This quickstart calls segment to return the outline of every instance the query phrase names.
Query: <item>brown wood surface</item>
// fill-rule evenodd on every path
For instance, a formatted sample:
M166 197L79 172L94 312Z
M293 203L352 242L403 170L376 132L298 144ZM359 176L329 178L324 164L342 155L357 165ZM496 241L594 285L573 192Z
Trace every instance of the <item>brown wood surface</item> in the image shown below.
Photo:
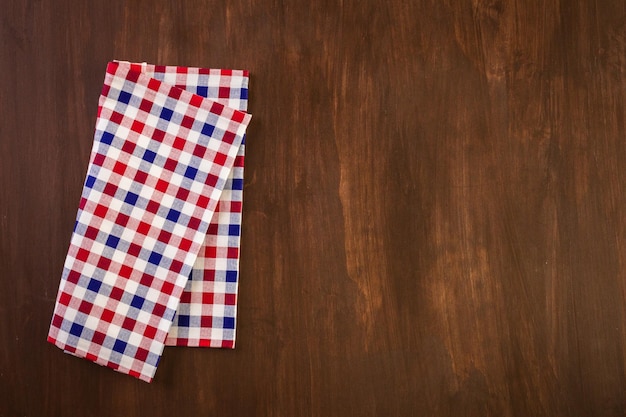
M0 1L0 416L625 416L626 407L626 4L621 0L379 0L77 1ZM107 61L115 59L171 64L250 69L252 123L248 131L237 349L233 350L167 348L152 385L64 354L45 340L89 156L99 94Z

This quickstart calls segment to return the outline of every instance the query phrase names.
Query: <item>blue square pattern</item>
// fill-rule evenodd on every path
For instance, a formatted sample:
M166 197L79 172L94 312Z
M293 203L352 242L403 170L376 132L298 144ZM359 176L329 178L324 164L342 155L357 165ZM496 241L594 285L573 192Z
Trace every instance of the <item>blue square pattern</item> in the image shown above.
M124 202L131 205L135 205L139 196L137 194L130 192L129 191L126 195Z
M243 99L247 99L248 97L248 89L246 88L242 88L240 94L240 98Z
M173 113L173 111L164 107L161 112L160 117L162 119L169 121L171 120Z
M188 166L184 174L185 177L194 180L199 170L191 166Z
M212 136L214 131L214 126L213 126L209 124L204 124L204 125L201 132L204 135L208 136Z
M229 227L229 236L239 236L240 232L240 226L235 224L230 224Z
M206 98L208 97L208 87L204 86L198 86L196 90L196 94Z
M85 186L89 188L93 188L94 184L95 184L96 178L90 175L86 178Z
M77 323L73 323L70 329L70 334L74 335L75 336L80 337L82 333L84 327L81 325Z
M116 341L113 347L113 350L119 353L123 354L126 348L127 344L127 343L121 340L116 340Z
M170 210L167 215L166 219L173 222L177 222L179 218L181 213L180 212L173 209L170 209Z
M120 238L112 235L109 235L105 244L110 247L115 249L118 245L120 240Z
M91 279L88 285L87 289L95 293L98 293L102 284L103 283L95 279Z
M141 309L145 301L145 299L137 295L135 295L132 300L131 302L131 306L137 308L137 309Z
M226 282L237 282L237 278L238 274L237 271L231 270L227 270L226 273Z
M131 98L131 94L125 91L121 91L118 98L118 101L123 103L128 104Z
M178 326L183 326L188 327L190 323L190 316L188 315L179 315L178 318Z
M104 131L106 132L103 132L101 138L100 137L100 142L106 144L111 145L112 142L115 136L112 133L108 132Z
M243 179L239 178L234 178L232 181L232 190L243 190Z
M234 329L235 327L235 319L232 317L224 317L223 320L223 328L228 329Z
M144 154L142 158L145 161L152 163L154 160L156 156L156 153L148 149L144 152Z
M154 252L151 252L148 261L149 262L155 265L159 265L160 262L162 258L162 255L158 253Z

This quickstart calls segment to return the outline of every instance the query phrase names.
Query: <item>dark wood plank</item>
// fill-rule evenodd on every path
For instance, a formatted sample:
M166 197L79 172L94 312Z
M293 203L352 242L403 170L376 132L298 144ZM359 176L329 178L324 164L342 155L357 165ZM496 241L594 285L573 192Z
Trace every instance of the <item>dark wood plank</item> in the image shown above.
M0 416L164 416L169 415L294 416L626 416L626 179L626 4L620 0L556 2L509 0L320 1L311 3L277 0L89 2L68 1L3 1L0 19L0 361ZM235 351L167 348L153 383L147 384L61 353L45 339L90 150L97 103L106 62L115 59L171 64L250 69L252 124L248 130L238 338Z

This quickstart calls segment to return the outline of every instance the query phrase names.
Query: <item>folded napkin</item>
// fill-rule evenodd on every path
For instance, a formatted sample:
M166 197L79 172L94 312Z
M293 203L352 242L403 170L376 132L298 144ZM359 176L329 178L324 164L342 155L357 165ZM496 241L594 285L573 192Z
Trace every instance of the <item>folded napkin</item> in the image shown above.
M244 134L251 117L247 112L248 72L242 71L134 64L116 61L108 64L102 93L100 97L92 152L47 340L67 352L149 382L153 379L164 345L234 347L243 182Z

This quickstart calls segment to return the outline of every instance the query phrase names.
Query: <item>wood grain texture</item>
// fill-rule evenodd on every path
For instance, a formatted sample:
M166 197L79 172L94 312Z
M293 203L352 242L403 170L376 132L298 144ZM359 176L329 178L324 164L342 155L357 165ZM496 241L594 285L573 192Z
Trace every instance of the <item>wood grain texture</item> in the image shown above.
M626 58L626 5L623 1L457 0L325 0L310 2L279 0L84 2L67 0L1 1L0 63L0 416L535 416L626 416ZM233 350L166 348L153 384L147 384L61 353L45 340L89 155L99 94L107 61L116 59L168 64L250 69L250 112L255 116L248 131L237 349Z

